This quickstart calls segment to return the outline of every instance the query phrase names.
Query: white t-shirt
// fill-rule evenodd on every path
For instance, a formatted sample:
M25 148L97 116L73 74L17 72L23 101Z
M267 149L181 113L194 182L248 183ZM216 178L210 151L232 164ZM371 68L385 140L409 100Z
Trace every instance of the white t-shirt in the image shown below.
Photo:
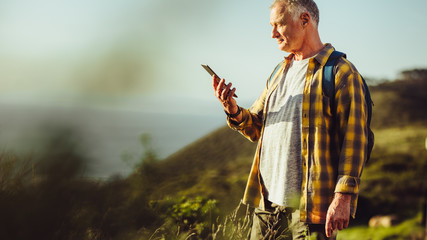
M268 102L266 119L262 141L260 161L260 172L267 191L267 199L272 202L282 206L298 208L302 181L301 131L301 121L303 93L309 58L299 61L292 61L289 68L282 78L276 89L272 93Z

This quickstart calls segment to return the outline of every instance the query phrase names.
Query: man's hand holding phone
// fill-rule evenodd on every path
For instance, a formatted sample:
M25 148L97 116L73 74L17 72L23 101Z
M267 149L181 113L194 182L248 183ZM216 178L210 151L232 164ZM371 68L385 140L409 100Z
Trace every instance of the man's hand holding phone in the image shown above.
M235 96L236 88L232 88L232 83L225 84L225 79L220 79L216 73L206 65L202 65L212 76L213 87L214 89L215 95L221 103L227 115L228 115L236 122L241 122L242 116L240 108L237 104L236 100L233 98L238 96L236 94Z

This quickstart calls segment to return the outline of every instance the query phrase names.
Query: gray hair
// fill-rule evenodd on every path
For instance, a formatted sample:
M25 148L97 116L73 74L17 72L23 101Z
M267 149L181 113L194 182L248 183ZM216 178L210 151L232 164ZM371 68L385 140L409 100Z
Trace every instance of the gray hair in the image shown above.
M274 8L277 4L279 4L283 5L288 12L293 15L294 20L298 19L304 12L308 12L311 17L314 21L313 22L316 27L318 26L319 22L319 10L316 4L313 0L274 0L271 6L270 5L270 9Z

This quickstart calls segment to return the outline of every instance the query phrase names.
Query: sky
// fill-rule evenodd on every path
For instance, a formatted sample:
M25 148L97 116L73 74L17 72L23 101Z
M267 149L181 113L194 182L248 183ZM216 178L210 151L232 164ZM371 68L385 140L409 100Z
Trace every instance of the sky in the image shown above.
M14 134L27 135L22 126L34 118L28 112L42 114L50 112L54 115L61 112L63 119L80 117L76 112L89 113L103 110L112 115L100 114L96 117L82 116L80 122L89 122L86 128L96 128L100 119L123 113L132 113L126 131L129 136L134 133L130 141L137 142L138 129L138 122L147 129L154 131L164 131L157 135L162 146L165 140L177 142L162 155L167 155L219 126L224 125L224 114L213 93L210 77L200 65L207 64L217 73L237 88L238 104L248 108L261 92L270 73L287 53L279 51L275 40L271 38L271 27L269 23L269 8L271 1L217 0L60 0L0 0L0 111L3 116L10 115L9 121L12 125L0 121L0 131L15 125L16 129L9 129L4 139L12 139ZM362 0L358 1L336 0L317 0L320 13L319 31L322 42L331 43L338 50L346 53L348 58L365 78L382 79L397 79L400 71L415 68L427 68L427 27L427 1L423 0ZM100 138L111 138L119 134L121 122L111 118L106 128L92 131L104 132L108 128L115 128L115 134L105 135L99 134ZM54 106L65 111L46 111L46 106ZM16 122L13 116L20 116ZM172 132L179 135L171 137Z
M287 54L278 50L276 43L271 37L269 21L269 1L219 0L215 1L197 0L174 1L170 0L80 0L66 1L44 0L0 0L0 93L2 101L57 102L80 101L84 104L97 104L120 108L126 105L143 107L148 111L169 111L166 106L172 99L185 99L189 101L212 101L213 96L209 77L199 65L208 64L220 75L233 83L241 100L249 103L257 97L274 66ZM427 67L427 46L427 31L425 27L427 20L427 2L423 0L397 1L384 0L368 1L319 0L320 18L319 29L322 41L332 43L338 50L343 51L365 77L380 79L395 79L402 70L419 67ZM155 107L140 103L152 100L160 105Z

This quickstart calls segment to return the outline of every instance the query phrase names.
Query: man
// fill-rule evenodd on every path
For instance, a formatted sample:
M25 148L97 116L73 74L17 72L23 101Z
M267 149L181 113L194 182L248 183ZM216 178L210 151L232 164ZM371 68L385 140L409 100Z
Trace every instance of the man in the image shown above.
M230 127L238 131L252 141L259 141L243 199L244 203L256 206L251 233L251 239L273 239L279 236L289 239L305 239L314 231L319 239L335 239L337 231L347 227L351 216L355 215L360 178L367 154L367 113L362 80L359 74L352 64L344 58L340 58L334 67L335 79L335 99L330 99L323 93L322 86L323 68L334 48L329 44L322 44L318 32L319 12L314 0L275 0L270 9L270 23L272 27L272 38L276 39L280 50L290 53L274 71L263 92L250 109L244 109L238 106L233 96L236 90L231 84L225 84L225 80L213 76L213 85L216 97L220 100L227 115L227 121ZM330 100L334 103L331 108Z

